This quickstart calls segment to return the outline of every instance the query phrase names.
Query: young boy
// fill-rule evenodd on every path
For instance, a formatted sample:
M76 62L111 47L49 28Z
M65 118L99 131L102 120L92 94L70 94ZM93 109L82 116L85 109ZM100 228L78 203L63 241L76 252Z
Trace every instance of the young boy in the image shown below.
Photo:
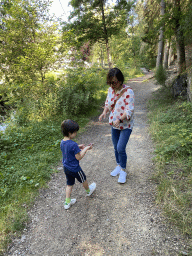
M74 121L73 121L69 119L68 120L64 120L61 125L61 130L64 136L64 138L61 142L60 146L62 153L63 157L63 161L64 170L66 177L67 181L66 194L66 198L64 206L65 209L69 209L76 201L76 199L71 199L71 194L73 186L75 183L75 178L81 183L82 183L85 189L88 197L89 196L94 192L94 191L96 187L96 183L92 183L89 187L86 177L85 173L84 173L79 164L79 161L83 158L87 151L88 150L92 149L92 143L87 146L81 145L79 145L71 139L75 138L79 129L79 125Z

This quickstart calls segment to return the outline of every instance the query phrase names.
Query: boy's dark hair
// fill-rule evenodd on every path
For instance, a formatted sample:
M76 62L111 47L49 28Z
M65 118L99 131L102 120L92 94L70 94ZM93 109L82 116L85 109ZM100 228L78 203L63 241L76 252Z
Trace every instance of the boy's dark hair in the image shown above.
M114 68L110 69L107 75L107 84L110 85L111 83L112 78L115 77L116 77L118 81L120 81L123 85L124 79L124 77L121 71L117 68Z
M73 121L74 120L66 119L68 120L64 120L61 124L61 130L63 135L68 137L69 135L69 133L73 133L78 131L79 130L79 126L77 122Z

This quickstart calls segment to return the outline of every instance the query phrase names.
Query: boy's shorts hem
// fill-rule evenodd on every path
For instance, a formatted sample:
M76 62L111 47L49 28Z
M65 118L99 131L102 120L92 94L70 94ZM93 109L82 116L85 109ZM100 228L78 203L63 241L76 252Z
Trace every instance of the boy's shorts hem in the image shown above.
M67 181L67 185L72 186L75 184L75 179L76 179L81 183L85 182L86 180L86 176L82 169L81 169L77 172L72 172L65 167L64 166L64 170L66 177Z

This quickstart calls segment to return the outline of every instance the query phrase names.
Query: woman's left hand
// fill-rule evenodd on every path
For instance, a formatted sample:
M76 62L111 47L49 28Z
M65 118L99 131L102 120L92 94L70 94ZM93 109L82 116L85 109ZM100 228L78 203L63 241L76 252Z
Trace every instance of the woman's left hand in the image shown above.
M117 128L119 128L120 120L118 118L117 120L113 122L113 126Z

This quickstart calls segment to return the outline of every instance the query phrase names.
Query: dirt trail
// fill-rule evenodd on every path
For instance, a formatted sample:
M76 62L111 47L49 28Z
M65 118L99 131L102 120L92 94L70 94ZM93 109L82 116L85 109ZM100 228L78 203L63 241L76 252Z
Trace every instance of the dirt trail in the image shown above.
M97 119L90 121L85 132L78 138L78 143L94 143L94 148L88 152L81 162L81 165L87 176L89 183L96 182L97 186L96 191L90 198L86 197L82 185L77 182L73 190L72 197L77 199L77 203L68 210L64 210L63 204L65 197L65 178L61 163L58 167L59 173L55 174L49 184L49 188L42 191L34 206L29 213L31 222L20 239L15 240L6 255L14 255L59 256L67 255L72 256L88 255L95 256L105 255L106 256L148 256L152 255L173 256L185 254L186 249L183 241L178 232L168 229L162 216L161 212L155 204L154 200L155 194L155 185L150 179L154 167L152 163L153 152L154 148L148 133L146 101L157 88L152 80L141 82L148 77L144 77L143 79L133 80L127 83L133 88L136 98L135 125L127 147L128 159L127 169L129 174L126 184L121 185L117 183L118 177L111 177L110 173L116 165L109 127L107 118L105 122L99 123Z

